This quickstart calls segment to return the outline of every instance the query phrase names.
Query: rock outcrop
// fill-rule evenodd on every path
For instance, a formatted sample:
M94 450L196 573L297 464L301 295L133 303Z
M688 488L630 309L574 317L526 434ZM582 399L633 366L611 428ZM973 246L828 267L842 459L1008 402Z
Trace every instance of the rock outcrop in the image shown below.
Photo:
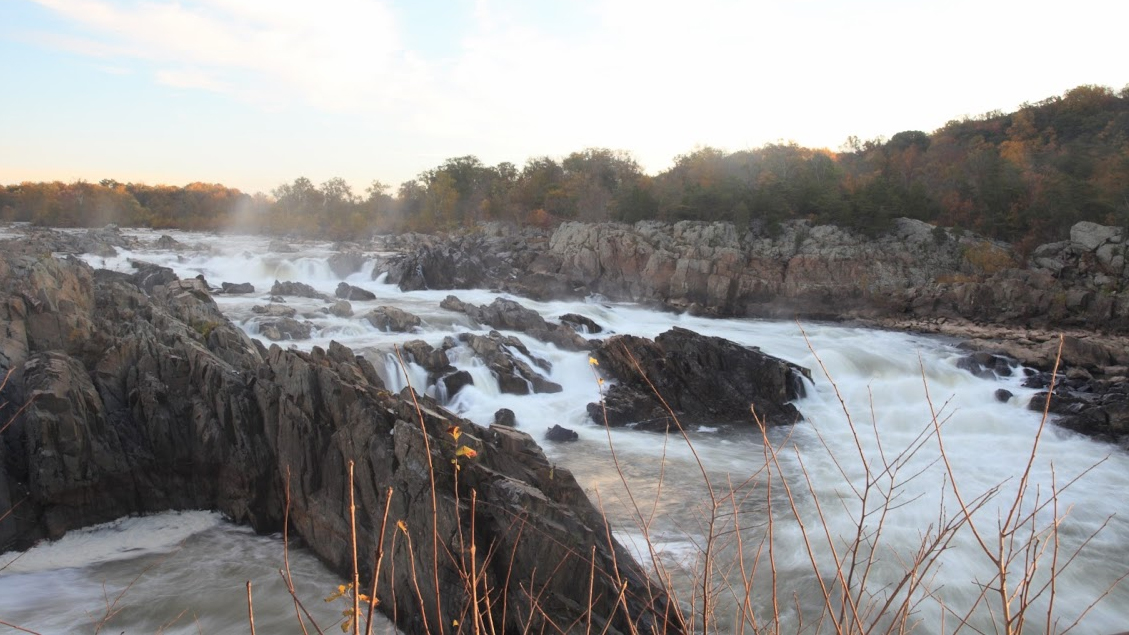
M513 351L519 352L526 358L530 359L543 370L550 371L552 366L548 361L532 355L522 342L515 337L502 335L496 331L492 331L486 336L469 333L460 333L458 339L471 348L490 370L498 382L500 391L507 394L556 393L564 390L561 385L551 381L531 367L528 363L514 355Z
M591 344L572 329L562 325L549 323L537 313L512 300L501 298L496 299L489 305L475 305L463 302L453 295L445 298L440 305L444 309L466 314L477 322L499 329L512 330L526 333L539 340L553 344L565 350L585 350L591 348Z
M655 395L656 390L683 425L750 423L760 420L769 425L797 423L801 418L800 413L790 402L805 395L805 381L810 381L810 370L721 338L701 335L677 326L652 340L628 335L615 336L605 341L593 354L600 372L618 382L606 390L603 402L588 404L589 415L594 421L612 426L625 425L660 431L674 428L667 409Z
M186 280L141 287L142 276L92 270L77 260L0 254L0 372L12 371L0 399L8 404L0 420L12 422L0 436L0 506L12 512L0 521L0 550L25 547L38 539L129 514L192 508L214 509L264 532L280 529L287 500L292 531L337 572L350 571L349 470L353 466L360 571L372 572L377 543L387 551L379 582L382 610L398 616L400 629L419 634L461 618L470 604L463 567L473 556L483 589L508 590L507 601L490 604L496 626L506 632L553 630L545 615L558 624L586 624L589 605L596 630L682 632L663 594L607 532L603 520L567 470L551 466L529 435L505 427L483 428L456 417L426 398L388 394L371 364L337 343L307 353L259 345L226 320L208 294ZM455 445L476 449L477 458L461 458L456 488ZM389 524L384 535L378 535L387 504ZM449 432L454 425L463 431L457 443ZM425 588L420 601L413 580Z

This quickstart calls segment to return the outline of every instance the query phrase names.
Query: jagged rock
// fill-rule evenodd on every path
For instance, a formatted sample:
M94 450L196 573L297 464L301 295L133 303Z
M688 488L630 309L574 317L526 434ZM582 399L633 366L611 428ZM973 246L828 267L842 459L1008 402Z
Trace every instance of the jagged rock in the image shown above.
M354 313L351 304L345 300L338 300L329 307L327 308L327 312L332 315L343 318L352 317Z
M297 313L296 309L292 307L272 303L266 306L258 305L253 306L251 310L253 313L270 317L279 317L290 318L294 317Z
M162 234L155 243L155 248L160 249L175 250L184 248L184 245L172 237L166 234Z
M656 389L684 426L711 423L745 423L754 421L750 408L768 424L791 424L801 419L799 412L790 402L805 395L805 378L810 381L810 370L721 338L704 336L676 326L653 340L627 335L615 336L603 342L593 355L598 362L599 371L618 381L605 394L604 405L594 403L587 405L590 418L603 423L607 406L607 425L647 422L647 426L666 430L668 413L653 393ZM645 374L647 379L639 375L635 361Z
M445 351L436 349L423 340L412 340L403 344L403 350L408 354L409 359L433 374L448 373L454 370Z
M259 326L259 332L265 337L273 341L308 339L312 332L312 323L288 317L279 317L271 320L261 322Z
M579 440L579 436L577 432L563 427L559 425L555 425L546 431L545 438L546 440L554 442L574 442Z
M514 301L498 297L489 305L475 305L463 302L455 296L449 294L440 304L441 308L466 314L477 322L496 328L524 332L539 340L554 344L560 348L568 350L588 350L592 345L573 330L561 325L548 323L536 312L526 308Z
M515 357L509 350L511 348L520 352L546 371L550 370L551 366L546 360L542 360L530 354L528 350L517 338L503 336L496 331L492 331L486 336L469 333L459 333L459 339L470 347L483 361L498 381L500 392L521 395L533 393L557 393L563 390L562 386L547 379L522 360Z
M377 296L372 292L349 284L342 281L337 287L335 293L336 297L353 301L368 301L375 300Z
M328 301L330 298L319 292L307 284L299 282L280 282L276 280L273 285L270 294L273 296L293 296L319 299Z
M396 332L408 332L423 324L419 317L395 307L389 306L380 306L365 315L365 319L378 329Z
M127 515L174 509L215 509L262 532L278 532L287 509L292 532L336 572L348 576L356 552L366 588L381 538L388 551L378 582L384 611L397 616L401 630L413 634L460 617L471 600L456 564L472 556L485 589L509 588L506 611L494 603L490 618L502 632L554 630L553 623L589 623L600 630L684 633L664 596L620 544L608 539L603 520L567 469L553 467L529 436L502 426L486 429L452 415L429 398L388 394L371 364L337 343L305 353L274 346L264 350L225 319L211 298L179 284L157 285L147 292L126 275L104 270L94 274L84 263L0 254L0 306L6 367L15 370L0 396L6 421L17 404L29 404L1 434L0 497L23 502L0 522L0 549L25 548L38 539ZM415 550L377 535L385 509L410 532ZM349 541L349 465L355 465L357 540L355 551ZM460 443L477 450L477 458L460 460L457 481L449 428L461 428ZM430 553L431 537L457 558ZM474 491L479 503L474 517L464 511ZM459 537L476 536L476 557ZM417 583L434 602L417 602ZM544 576L545 562L553 563L555 575ZM200 332L201 319L212 324L206 336ZM433 481L435 496L424 495Z
M327 263L333 273L339 278L343 279L355 273L361 271L367 259L363 253L353 250L334 253L328 258Z
M178 276L170 268L138 260L132 259L128 262L137 270L133 277L137 285L147 291L151 291L158 286L163 286L179 280Z
M569 313L561 316L559 318L562 323L571 327L575 330L591 334L595 334L603 332L603 328L590 318L576 314Z
M991 379L998 377L1008 377L1012 375L1014 361L1001 356L985 352L978 352L959 358L956 364L958 368L965 370L980 378Z
M516 416L514 412L507 408L498 409L494 414L494 424L509 427L511 428L516 427Z
M253 284L249 283L235 283L223 282L221 285L222 292L226 294L245 294L254 293L255 291Z
M439 381L443 386L445 393L448 398L452 398L464 387L470 385L474 385L474 380L470 373L464 370L460 370L439 378Z
M434 246L425 245L412 254L402 255L388 262L386 267L388 275L387 282L398 285L400 289L406 291L424 289L468 289L481 287L486 279L488 265L484 262L480 254L466 251L456 246L443 244Z

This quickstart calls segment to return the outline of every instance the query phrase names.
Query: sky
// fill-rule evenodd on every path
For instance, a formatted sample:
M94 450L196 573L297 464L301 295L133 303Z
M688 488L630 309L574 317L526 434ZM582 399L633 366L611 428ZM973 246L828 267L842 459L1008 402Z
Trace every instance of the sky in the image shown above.
M359 193L375 179L395 188L449 158L473 154L489 166L544 156L559 158L591 146L628 151L652 175L670 167L677 156L707 145L733 152L779 142L838 149L852 134L865 140L906 130L933 131L951 120L997 110L1008 112L1087 83L1120 89L1129 83L1124 30L1129 21L1129 3L1122 0L788 0L566 0L0 0L0 183L79 179L181 185L197 181L220 183L254 194L304 176L317 183L341 176Z

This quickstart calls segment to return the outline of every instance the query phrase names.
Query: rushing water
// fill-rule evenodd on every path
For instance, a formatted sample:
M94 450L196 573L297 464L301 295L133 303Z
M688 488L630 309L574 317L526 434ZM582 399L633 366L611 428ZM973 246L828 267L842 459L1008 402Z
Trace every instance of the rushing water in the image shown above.
M1024 407L1034 391L1021 387L1020 376L983 380L957 368L960 351L936 338L821 324L696 318L606 302L536 302L518 299L550 320L569 312L587 316L611 332L653 337L676 325L752 346L813 369L814 384L797 404L807 421L787 429L703 429L686 436L603 429L588 419L585 404L599 399L599 386L586 354L563 351L519 334L532 353L553 362L549 378L565 387L561 393L524 396L502 395L489 373L464 347L451 350L453 364L472 373L475 382L451 398L429 391L460 415L486 425L500 407L514 410L519 427L539 439L556 423L579 432L577 444L543 444L550 460L573 471L593 499L612 517L618 536L649 564L669 572L683 605L697 605L704 548L712 553L717 625L724 632L778 613L785 632L834 632L816 623L826 604L821 584L835 600L836 563L856 553L872 565L862 586L863 565L855 566L850 588L865 588L858 611L880 606L891 594L920 545L946 526L959 525L923 574L928 583L914 592L916 633L952 632L967 613L974 628L992 632L1002 610L997 598L976 602L984 586L998 586L992 556L1015 500L1020 524L1013 553L1032 543L1039 557L1031 593L1039 589L1053 565L1059 571L1053 591L1057 633L1082 616L1077 633L1113 633L1129 629L1129 589L1120 587L1089 609L1128 569L1129 522L1117 515L1129 483L1129 456L1114 447L1049 427L1032 453L1041 418ZM356 317L338 318L319 312L325 301L289 297L285 300L316 325L313 339L285 344L305 349L338 341L369 357L394 391L406 383L391 354L394 345L419 338L437 346L452 332L487 330L438 306L448 293L481 305L499 296L486 291L421 291L406 293L371 278L372 262L345 281L377 293L377 301L352 303ZM280 546L204 516L212 523L202 534L185 525L183 553L196 544L191 563L216 558L223 565L195 567L187 580L183 567L154 566L124 597L132 612L154 614L136 630L147 631L180 615L177 603L149 611L154 596L181 595L202 600L179 619L215 620L202 632L222 632L221 622L243 633L245 603L236 592L256 567L277 570ZM327 265L331 245L304 245L298 253L270 253L267 239L175 234L182 243L208 247L174 251L141 250L114 258L86 257L93 266L129 270L129 257L171 266L182 278L203 274L211 284L252 282L256 294L215 297L224 312L254 337L260 337L252 306L264 304L273 280L304 281L331 297L339 281ZM102 580L138 574L149 561L113 559L113 567L84 554L112 550L115 530L83 531L85 543L55 544L50 558L24 554L32 570L0 573L0 620L48 613L61 624L85 623L103 607ZM369 310L388 303L420 316L424 327L412 334L380 332L361 318ZM1026 632L1045 631L1048 590L1034 600ZM235 543L276 546L265 563L250 562L257 548L233 547ZM1011 590L1028 562L1020 556L1008 567ZM427 373L412 365L408 380L422 391ZM774 600L767 555L772 549L778 597ZM314 596L332 585L324 572L318 575ZM1007 404L993 398L998 387L1016 394ZM84 601L57 603L60 588ZM184 537L158 539L161 554ZM247 551L249 562L233 563L227 556ZM1049 531L1055 517L1063 517L1056 534ZM207 598L207 589L228 589ZM855 540L861 523L866 540ZM22 589L13 605L12 588Z

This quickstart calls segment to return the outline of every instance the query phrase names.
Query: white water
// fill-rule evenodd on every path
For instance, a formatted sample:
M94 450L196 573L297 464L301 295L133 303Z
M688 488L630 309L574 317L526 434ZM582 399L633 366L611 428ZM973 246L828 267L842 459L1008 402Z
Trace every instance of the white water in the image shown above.
M972 518L981 536L991 546L1017 492L1041 418L1024 407L1034 391L1020 387L1018 377L987 381L955 368L960 352L945 342L931 338L837 326L744 320L710 320L597 302L519 302L552 320L569 311L588 316L612 332L653 337L676 325L750 345L812 369L816 385L796 404L808 421L792 428L770 430L770 441L778 450L783 479L790 487L826 584L835 573L824 526L841 558L855 533L866 466L879 473L883 453L888 459L921 445L897 476L899 499L885 521L867 589L879 596L906 571L899 561L910 557L931 526L961 518L956 493L968 504L996 487L999 492ZM587 419L585 404L599 399L599 388L585 353L566 352L516 333L535 355L553 362L549 378L565 387L561 394L521 396L503 395L489 374L463 347L450 352L453 364L473 374L475 381L447 403L454 412L486 425L503 406L515 412L519 427L539 439L556 423L579 432L578 444L543 444L550 460L573 471L594 500L603 506L618 527L618 535L649 561L640 525L624 492L626 479L644 516L651 517L649 540L661 552L657 562L676 569L681 600L689 603L695 558L706 541L709 495L694 453L680 436L664 436L620 429L609 432ZM1058 496L1060 568L1074 550L1114 515L1057 580L1053 631L1062 632L1129 567L1123 553L1129 542L1129 522L1117 516L1129 484L1129 459L1122 450L1050 427L1042 435L1028 481L1023 513L1087 469L1092 471ZM695 432L689 436L720 498L728 482L739 484L758 474L752 495L735 507L725 500L716 545L719 567L736 563L731 523L740 521L748 568L767 523L767 503L771 498L781 616L787 633L798 630L797 602L808 633L824 600L780 478L774 477L770 498L764 488L765 453L760 432L752 427ZM316 325L314 339L286 344L306 349L336 340L369 357L394 390L405 383L389 355L393 346L415 338L437 345L453 331L487 331L437 305L452 292L465 301L486 305L498 295L483 291L422 291L407 293L370 279L371 264L346 280L378 294L373 302L352 302L356 317L344 319L318 313L324 301L287 297L286 301ZM145 250L111 259L88 257L90 264L127 271L130 256L172 267L182 278L203 274L211 284L252 282L257 292L246 296L215 296L222 309L252 336L259 337L252 306L264 303L274 279L306 282L331 297L338 282L326 263L330 245L305 245L299 254L269 254L267 239L175 234L182 243L207 245L211 251L166 252ZM963 529L940 556L928 588L954 613L963 615L996 572L971 531ZM1113 633L1129 629L1129 588L1118 587L1084 617L1076 633ZM369 309L391 303L419 316L425 325L414 334L383 333L360 319ZM926 599L918 606L916 633L953 632L959 619L940 610L938 600ZM761 566L750 605L761 622L771 613L768 565ZM941 438L957 485L955 492L940 456L925 386L942 421ZM982 602L970 621L989 633L1000 605ZM1026 632L1044 632L1046 605L1036 602ZM731 599L720 604L722 628L736 628ZM1047 506L1035 517L1038 530L1046 528L1055 511ZM1017 395L1008 404L998 403L992 393L1002 386ZM410 381L422 391L426 373L412 367ZM66 585L76 569L53 569ZM1052 567L1049 550L1039 564L1040 573ZM834 386L850 411L853 429L844 413ZM614 468L612 447L624 477ZM0 604L0 620L12 615ZM888 479L878 479L877 489L888 487ZM157 233L139 233L155 242ZM877 509L873 493L867 509Z

